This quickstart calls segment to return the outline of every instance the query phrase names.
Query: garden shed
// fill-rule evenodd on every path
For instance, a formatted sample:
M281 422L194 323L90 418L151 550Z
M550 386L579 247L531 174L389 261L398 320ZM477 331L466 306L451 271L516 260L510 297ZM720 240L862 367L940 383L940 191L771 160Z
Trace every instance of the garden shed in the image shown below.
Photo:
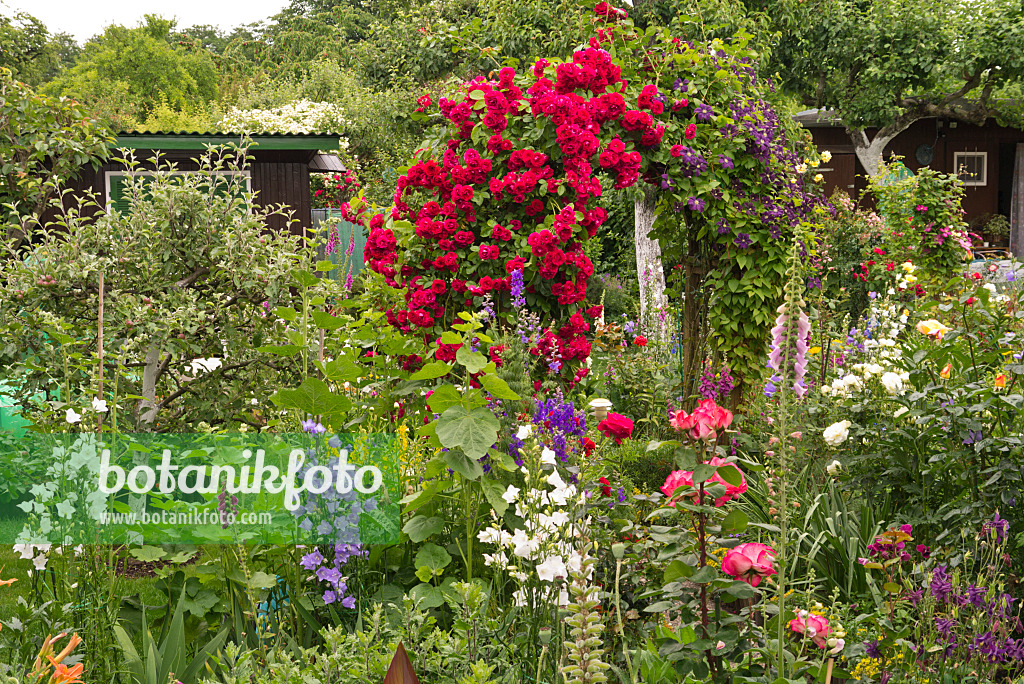
M253 134L248 138L250 160L246 171L248 188L256 193L256 202L261 205L285 204L292 209L295 222L291 224L292 233L304 233L314 228L310 189L310 174L345 170L338 157L320 151L338 149L338 137L326 134L278 134ZM157 132L153 133L120 133L113 148L134 150L136 159L141 163L136 173L150 173L155 169L151 159L158 152L163 162L173 162L180 172L196 171L199 165L194 161L209 146L241 144L241 134L209 134L193 132ZM128 173L122 164L111 161L98 168L84 167L71 187L81 192L92 191L105 209L120 202L122 184ZM272 229L284 230L288 222L282 217L271 217L269 224Z
M917 121L891 141L884 151L885 159L897 154L912 172L925 166L944 173L960 173L965 189L963 204L967 220L973 231L997 244L1006 244L1006 237L986 234L986 227L994 216L1002 215L1010 222L1011 248L1019 258L1024 257L1024 130L999 125L991 118L982 126L942 118L928 118ZM866 187L865 171L856 156L854 148L841 120L834 112L812 109L797 113L795 120L809 130L818 149L831 151L832 159L822 171L827 196L838 188L857 198ZM876 132L869 129L868 136Z

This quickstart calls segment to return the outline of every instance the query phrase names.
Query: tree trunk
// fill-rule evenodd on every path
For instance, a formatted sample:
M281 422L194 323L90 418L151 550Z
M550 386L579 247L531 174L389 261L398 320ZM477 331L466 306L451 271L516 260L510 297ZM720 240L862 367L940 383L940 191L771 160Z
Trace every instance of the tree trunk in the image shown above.
M156 400L156 387L162 370L160 360L160 350L155 346L150 346L146 355L142 381L142 397L139 401L136 410L138 427L148 432L152 430L152 425L155 421L158 410Z
M663 341L668 339L667 303L665 277L661 259L661 252L658 240L648 237L655 219L656 193L655 188L645 188L643 197L635 201L635 245L640 297L640 327L649 335Z
M875 135L873 139L869 139L866 132L862 129L846 129L853 143L855 152L861 164L869 176L877 177L880 173L885 147L897 136L912 125L920 117L905 116L879 130Z

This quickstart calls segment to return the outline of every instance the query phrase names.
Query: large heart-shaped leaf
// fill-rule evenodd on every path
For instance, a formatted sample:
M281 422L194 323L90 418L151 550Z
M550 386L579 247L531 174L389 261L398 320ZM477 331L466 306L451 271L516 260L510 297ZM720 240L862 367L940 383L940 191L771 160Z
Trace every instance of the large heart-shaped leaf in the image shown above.
M409 520L403 528L403 532L408 535L411 541L418 543L443 530L443 520L439 517L429 517L422 515L418 515Z
M497 440L500 424L492 412L486 408L477 408L470 411L460 405L454 405L445 410L437 422L436 433L442 445L450 449L460 447L469 458L476 459L482 458Z
M306 378L297 389L281 389L270 398L278 407L286 409L296 409L307 414L329 416L346 411L350 405L349 400L345 397L333 394L325 382L316 378Z

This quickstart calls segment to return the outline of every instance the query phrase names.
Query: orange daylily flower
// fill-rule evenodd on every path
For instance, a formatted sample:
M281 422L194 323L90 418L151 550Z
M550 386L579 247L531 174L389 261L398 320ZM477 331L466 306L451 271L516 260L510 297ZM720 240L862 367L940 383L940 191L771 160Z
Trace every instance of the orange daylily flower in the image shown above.
M13 579L4 580L0 580L0 587L7 586L11 585L12 584L17 581L17 578L11 578Z
M995 379L994 384L995 388L1005 388L1007 381L1007 376L1004 374L999 374Z
M80 663L72 667L62 664L55 665L55 672L51 675L50 684L77 684L82 682L81 677L84 670L84 665Z
M939 376L943 379L949 379L951 374L952 368L951 363L947 363L940 372Z

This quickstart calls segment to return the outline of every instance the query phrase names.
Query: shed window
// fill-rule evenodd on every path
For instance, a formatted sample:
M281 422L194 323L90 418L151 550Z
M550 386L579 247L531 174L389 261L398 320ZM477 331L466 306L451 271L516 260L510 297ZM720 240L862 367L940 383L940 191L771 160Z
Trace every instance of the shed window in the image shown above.
M964 186L985 186L987 182L987 152L954 152L954 168Z
M117 172L113 171L105 173L105 190L106 206L108 211L126 212L130 206L130 199L126 191L127 182L130 177L141 177L144 184L155 175L154 172L147 171L127 172ZM243 176L244 192L251 192L251 175L249 171L217 171L213 175L234 176ZM231 183L217 183L217 193L226 193L232 187ZM173 176L194 175L199 172L183 171L185 172L169 172Z

